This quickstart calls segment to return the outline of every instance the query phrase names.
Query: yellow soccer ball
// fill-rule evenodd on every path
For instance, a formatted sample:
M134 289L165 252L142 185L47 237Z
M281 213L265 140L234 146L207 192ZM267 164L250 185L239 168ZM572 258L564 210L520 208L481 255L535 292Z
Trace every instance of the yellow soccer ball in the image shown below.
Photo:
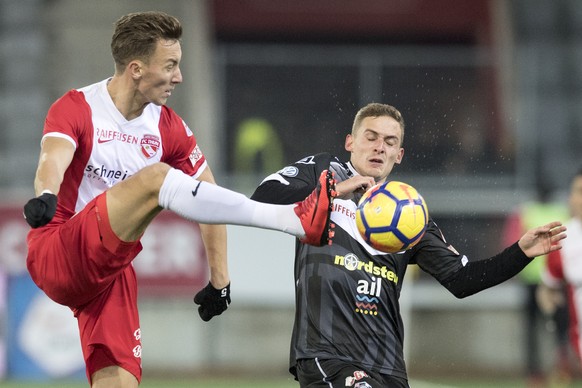
M393 253L403 251L412 247L419 242L426 230L429 216L427 206L425 201L415 188L405 183L397 181L391 181L371 187L360 199L356 212L356 223L358 231L367 243L374 248L382 252Z

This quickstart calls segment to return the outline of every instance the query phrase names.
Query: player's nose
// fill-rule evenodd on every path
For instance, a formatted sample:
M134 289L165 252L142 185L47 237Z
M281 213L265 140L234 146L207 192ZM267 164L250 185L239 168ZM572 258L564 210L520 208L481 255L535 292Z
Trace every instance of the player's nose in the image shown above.
M379 140L377 144L375 146L375 150L379 153L384 153L386 148L386 144L383 140Z
M183 79L183 77L180 68L176 68L176 70L173 77L172 78L172 82L178 84L178 83L182 83Z

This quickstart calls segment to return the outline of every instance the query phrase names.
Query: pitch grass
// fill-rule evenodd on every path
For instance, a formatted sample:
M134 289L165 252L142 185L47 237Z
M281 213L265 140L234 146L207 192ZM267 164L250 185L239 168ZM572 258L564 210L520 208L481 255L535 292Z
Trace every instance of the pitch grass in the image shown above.
M246 378L242 379L191 379L187 380L175 379L168 379L164 380L154 379L148 379L143 381L139 388L253 388L298 388L299 384L290 378L274 379L269 380L261 379L254 380ZM513 379L497 379L493 377L491 379L467 380L446 379L434 381L411 380L410 383L411 388L526 388L525 380ZM11 381L0 381L0 388L85 388L89 385L83 380L78 380L74 381L33 382ZM582 381L576 381L566 387L570 388L582 388Z
M140 385L140 388L214 388L299 388L298 384L292 380L279 379L269 380L252 380L248 379L240 380L205 379L185 380L166 380L144 379ZM89 386L87 382L83 380L75 381L54 381L49 383L43 382L0 381L0 388L85 388Z
M251 388L299 388L298 383L289 378L266 380L253 380L245 378L243 379L204 379L176 380L170 379L164 380L152 379L144 380L140 388ZM526 383L522 380L511 379L505 380L493 378L489 380L458 380L450 379L439 381L431 381L411 380L410 383L411 388L526 388ZM0 381L0 388L85 388L89 385L83 380L75 381L55 381L50 383L42 382ZM569 388L582 388L582 381L577 381L567 387Z
M140 385L140 388L218 388L296 388L300 386L291 379L253 380L244 378L244 380L222 379L203 379L181 380L167 379L163 380L155 379L144 379ZM0 388L85 388L89 387L88 383L84 380L76 380L74 381L31 382L19 381L0 381Z

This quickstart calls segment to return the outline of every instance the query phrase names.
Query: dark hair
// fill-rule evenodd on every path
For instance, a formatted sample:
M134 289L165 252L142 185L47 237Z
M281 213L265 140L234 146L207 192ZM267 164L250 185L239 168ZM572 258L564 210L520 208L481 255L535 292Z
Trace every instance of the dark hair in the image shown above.
M356 115L353 123L352 130L352 134L355 134L361 123L365 118L370 117L376 117L387 116L391 117L397 121L400 125L402 133L401 142L401 146L404 138L405 123L403 118L400 112L396 108L392 106L387 104L375 103L370 103L359 110Z
M162 12L150 11L146 12L130 13L120 18L115 24L115 28L111 42L111 50L113 58L115 62L117 72L122 72L127 64L134 59L139 59L147 63L149 59L155 50L157 41L161 39L168 40L180 40L182 33L182 26L177 18Z

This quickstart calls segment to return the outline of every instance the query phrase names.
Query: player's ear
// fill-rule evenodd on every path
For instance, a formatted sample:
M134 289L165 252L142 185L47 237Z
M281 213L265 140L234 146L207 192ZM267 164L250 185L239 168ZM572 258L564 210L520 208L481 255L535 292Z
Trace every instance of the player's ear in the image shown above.
M352 152L353 148L353 137L351 134L347 134L345 142L345 150L349 152Z
M143 69L143 65L141 61L137 60L135 60L130 62L127 66L127 68L131 76L134 80L137 80L141 78Z
M395 161L395 164L400 164L403 158L404 154L404 148L400 148L399 154L398 155Z

